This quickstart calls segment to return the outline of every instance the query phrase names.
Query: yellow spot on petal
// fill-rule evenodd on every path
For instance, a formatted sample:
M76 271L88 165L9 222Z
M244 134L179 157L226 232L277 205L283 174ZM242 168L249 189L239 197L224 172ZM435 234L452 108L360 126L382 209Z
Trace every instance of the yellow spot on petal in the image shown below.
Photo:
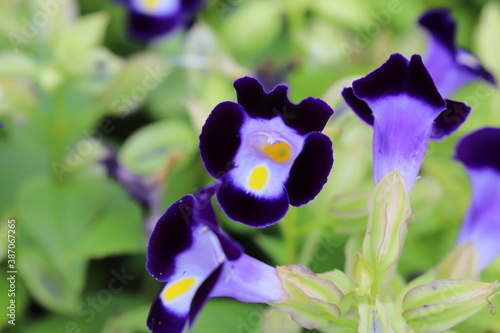
M160 0L143 0L143 4L144 6L147 10L151 10L155 9L158 4L159 4Z
M185 278L173 284L165 290L162 294L162 296L163 300L167 301L171 301L183 295L192 289L197 279L193 278Z
M272 145L268 144L264 145L262 149L267 155L269 158L275 162L280 163L284 163L289 161L291 157L291 147L286 143L282 141L278 141Z
M264 166L257 166L252 172L249 179L249 183L248 185L251 189L259 191L263 189L263 188L267 182L269 174L268 169Z

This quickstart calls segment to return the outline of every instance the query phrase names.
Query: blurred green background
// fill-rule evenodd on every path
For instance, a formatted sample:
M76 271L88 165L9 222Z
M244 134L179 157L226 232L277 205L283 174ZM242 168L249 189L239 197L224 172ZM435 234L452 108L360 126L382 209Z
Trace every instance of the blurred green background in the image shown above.
M303 263L318 273L351 263L353 253L344 254L345 240L365 229L367 196L372 187L371 166L371 129L352 114L341 101L340 89L379 66L395 51L408 56L425 53L426 35L415 23L423 11L432 6L449 7L459 24L458 43L472 50L495 75L500 79L500 3L495 1L339 0L210 0L187 31L180 30L149 45L133 44L125 34L126 11L112 2L92 0L2 0L0 7L0 120L6 124L0 131L0 306L0 332L100 332L113 333L148 332L145 323L150 305L163 285L148 275L144 267L148 233L159 214L180 197L212 182L198 156L198 135L206 117L217 103L236 98L231 82L244 75L257 76L270 91L278 82L290 85L290 98L297 103L306 96L322 97L337 111L325 131L334 141L335 164L328 182L321 194L307 206L291 209L284 221L266 229L251 229L219 215L224 229L245 246L248 253L272 265ZM471 116L459 131L444 141L431 144L411 197L413 210L407 243L399 265L399 272L408 280L432 267L451 250L470 196L467 174L452 158L454 146L460 135L484 126L500 126L500 92L480 81L463 89L453 97L474 107ZM194 326L193 332L260 332L272 322L264 306L239 303L232 300L211 300ZM117 151L119 163L152 186L153 209L143 209L116 180L110 179L100 161L110 147ZM16 327L7 323L7 222L16 219ZM486 309L457 328L456 332L500 332L500 320ZM500 260L483 273L484 282L500 278Z

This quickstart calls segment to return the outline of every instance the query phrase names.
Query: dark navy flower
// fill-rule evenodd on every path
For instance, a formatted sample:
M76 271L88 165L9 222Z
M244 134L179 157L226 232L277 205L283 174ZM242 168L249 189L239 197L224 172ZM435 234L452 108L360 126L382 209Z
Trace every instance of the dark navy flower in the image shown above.
M456 146L455 158L465 165L469 176L472 188L472 196L469 208L464 218L458 238L458 244L472 242L478 254L478 269L481 270L488 266L500 253L500 128L483 128L468 135L461 139Z
M326 181L333 164L332 141L321 132L334 111L324 101L310 97L297 104L291 103L287 96L288 86L279 84L269 93L265 92L260 82L253 78L245 77L235 81L234 86L236 90L238 103L226 102L218 104L207 119L200 136L200 154L209 174L222 182L217 194L218 203L229 218L254 227L262 227L275 223L285 215L290 204L294 206L300 206L310 201L319 193Z
M220 229L209 199L215 191L215 187L199 192L197 198L188 194L171 206L159 220L150 238L147 254L147 269L154 278L167 283L152 305L147 322L149 329L155 333L181 333L187 322L191 325L209 297L231 297L243 302L267 303L285 301L288 297L282 286L276 269L245 254L240 246Z
M360 118L374 127L373 150L373 159L374 179L376 184L386 175L396 169L404 180L407 191L410 191L418 175L430 139L440 140L455 131L465 120L471 109L463 103L443 99L437 90L419 55L413 55L409 61L400 54L393 54L385 64L363 78L353 82L352 88L345 88L342 94L347 103Z
M133 39L142 42L148 42L172 32L177 28L187 26L197 12L203 7L205 0L113 0L125 6L128 10L128 32Z
M493 75L484 68L476 56L467 50L457 47L455 43L456 24L450 14L449 9L431 9L422 15L419 21L420 25L430 33L430 39L427 54L424 62L427 69L432 77L437 88L442 96L448 97L463 86L471 82L481 78L494 85L496 84Z

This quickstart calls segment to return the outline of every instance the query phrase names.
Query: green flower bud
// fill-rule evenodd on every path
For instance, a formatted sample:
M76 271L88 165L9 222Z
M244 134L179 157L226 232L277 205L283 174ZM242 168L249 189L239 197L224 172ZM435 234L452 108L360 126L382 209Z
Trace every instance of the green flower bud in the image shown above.
M285 290L289 296L289 300L279 303L273 303L269 304L280 310L291 314L293 320L303 327L310 329L323 327L327 326L331 318L339 317L341 312L339 306L344 296L341 290L329 279L317 275L302 265L291 265L276 268Z
M337 269L332 270L318 275L319 277L328 279L332 281L342 292L344 296L343 300L340 302L339 306L342 314L348 312L351 307L353 300L352 294L354 293L356 287L357 287L356 283L343 272Z
M403 316L407 322L416 332L427 333L435 333L445 331L461 322L476 313L489 303L491 299L497 294L497 290L500 284L496 281L492 283L487 283L461 279L441 279L415 287L408 292L403 299L403 307L404 311Z
M361 333L404 333L408 332L408 326L394 302L383 303L377 298L374 305L370 304L359 304L358 308L360 317L358 332Z
M357 282L358 286L355 290L356 293L362 295L369 294L374 281L374 274L372 266L364 256L358 252L357 254L357 258L354 263L353 268L353 276L355 281Z
M403 180L395 170L384 178L374 189L368 201L369 216L368 223L363 243L363 249L362 253L379 274L384 271L397 262L401 254L404 243L407 233L407 226L406 222L410 215L411 211L410 204Z
M450 278L459 279L469 279L477 277L478 274L477 269L477 254L473 242L466 242L457 247L438 264L435 269L435 278L438 279Z

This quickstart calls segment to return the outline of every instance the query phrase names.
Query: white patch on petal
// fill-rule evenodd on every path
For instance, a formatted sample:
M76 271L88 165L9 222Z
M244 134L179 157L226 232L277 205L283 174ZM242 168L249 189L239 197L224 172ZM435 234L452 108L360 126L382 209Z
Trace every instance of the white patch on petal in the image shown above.
M155 16L165 16L174 15L180 8L180 0L132 0L132 8L141 13L146 15Z
M193 243L191 247L177 256L175 262L175 271L172 277L162 291L162 304L172 312L179 314L183 314L188 313L193 298L198 288L219 265L226 260L226 258L219 241L216 235L206 226L200 226L193 231ZM180 282L185 284L177 287L171 295L181 292L178 288L182 289L184 286L185 292L177 297L170 299L164 295L168 288ZM186 281L185 279L195 279ZM185 286L191 284L189 288Z
M472 69L477 69L481 67L481 64L479 60L476 56L471 53L461 49L459 49L456 58L457 63L465 66Z
M304 141L304 137L296 133L296 131L285 125L281 118L278 116L269 120L261 119L255 119L247 117L240 131L241 144L234 160L235 164L235 168L229 172L235 184L242 189L259 197L275 198L283 193L283 187L288 178L290 170L296 158L300 153L302 149ZM285 146L290 156L285 158L283 161L277 162L269 157L269 153L264 150L264 145L273 145L276 144ZM265 184L261 187L251 186L251 178L255 170L260 167L265 167L267 175Z

